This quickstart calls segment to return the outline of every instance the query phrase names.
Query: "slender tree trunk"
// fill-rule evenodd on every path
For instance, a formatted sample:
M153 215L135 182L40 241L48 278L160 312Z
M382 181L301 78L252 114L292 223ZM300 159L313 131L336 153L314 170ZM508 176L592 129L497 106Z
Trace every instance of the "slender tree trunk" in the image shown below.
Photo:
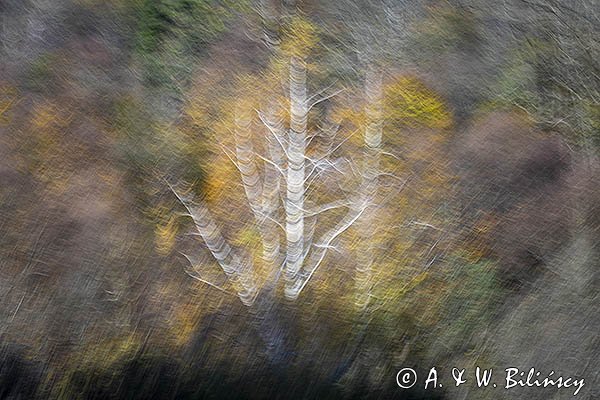
M362 181L356 195L351 200L351 205L345 216L331 229L325 232L316 243L297 280L286 288L286 295L293 299L297 298L323 261L336 238L356 223L359 225L358 229L361 246L357 260L356 272L357 302L363 308L368 302L370 289L372 285L371 281L373 258L373 251L372 238L375 229L374 222L376 215L373 208L374 198L377 190L382 136L382 87L381 77L377 70L370 69L367 76L365 85L366 89L367 105L366 111L367 121L364 138L365 146L365 158Z
M266 149L270 162L264 161L264 174L262 204L262 208L264 215L263 244L263 258L271 270L268 277L264 291L269 293L273 291L278 281L282 265L281 238L278 221L280 216L279 212L281 203L281 184L286 162L283 148L286 134L281 115L279 102L274 95L267 105L263 121L267 128L266 137ZM278 57L280 41L279 34L280 23L279 19L280 7L280 0L260 0L260 11L262 23L263 38L272 57Z
M252 120L247 109L241 105L237 105L236 109L235 120L236 158L246 196L250 207L255 216L258 221L262 220L262 201L261 203L262 194L261 177L257 167L255 153L251 139L252 125Z
M365 94L367 99L366 116L366 125L364 137L364 161L360 191L361 202L372 204L378 188L378 176L380 168L380 157L382 137L382 81L380 72L374 68L369 68L366 75L365 84ZM357 222L357 230L359 234L359 244L355 279L356 283L356 305L362 308L367 306L372 285L372 272L375 252L373 237L375 233L375 226L377 219L377 209L372 206L367 208Z
M280 242L278 229L275 218L279 202L279 195L281 175L276 164L282 164L282 149L270 144L271 157L276 159L273 164L265 163L264 174L262 180L257 166L255 154L251 139L252 125L249 110L239 106L236 112L235 134L236 138L236 155L247 199L254 215L261 238L263 249L263 259L269 268L273 270L279 267L280 249ZM270 129L281 130L281 122L274 122Z
M180 196L171 186L171 190L185 207L192 218L198 233L203 239L211 253L221 267L228 279L233 285L242 303L248 306L252 305L256 299L257 289L253 273L253 265L251 257L245 256L231 248L213 219L208 209L201 203L192 203L185 198Z
M287 192L285 208L286 212L286 231L287 249L286 268L285 272L286 282L285 294L289 297L295 297L293 288L298 278L298 274L303 264L304 248L304 207L305 189L304 185L305 173L305 153L308 109L307 105L306 66L305 61L293 55L290 64L290 128L288 132L288 145L287 154L288 158L287 175Z
M264 258L273 269L268 280L267 289L272 289L275 285L279 276L282 261L280 239L280 229L277 222L281 203L281 187L282 175L285 170L285 160L283 146L285 131L282 120L277 111L278 102L274 102L268 107L265 118L265 122L269 131L267 134L267 148L271 163L267 162L264 163L264 169L263 196L262 200L264 217Z

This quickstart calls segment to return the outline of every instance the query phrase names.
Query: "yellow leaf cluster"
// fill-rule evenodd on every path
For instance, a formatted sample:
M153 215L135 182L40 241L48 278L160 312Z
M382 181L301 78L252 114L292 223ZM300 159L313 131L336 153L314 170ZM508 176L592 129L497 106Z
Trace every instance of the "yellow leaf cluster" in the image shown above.
M318 32L316 27L306 18L300 16L296 16L291 19L289 24L284 28L283 37L281 48L284 54L288 56L293 56L305 59L316 46L318 42Z
M44 128L48 129L53 128L63 128L69 125L71 117L64 114L60 109L50 102L44 102L36 105L33 111L32 126L34 128L40 129Z
M416 78L403 76L385 88L385 94L386 98L385 107L385 116L393 123L411 127L420 126L443 129L449 127L451 123L451 116L440 97Z

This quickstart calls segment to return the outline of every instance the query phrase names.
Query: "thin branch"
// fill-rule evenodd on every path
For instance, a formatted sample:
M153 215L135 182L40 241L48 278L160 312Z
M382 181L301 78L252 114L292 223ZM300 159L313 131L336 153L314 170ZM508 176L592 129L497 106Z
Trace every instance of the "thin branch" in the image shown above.
M441 231L441 229L436 227L437 226L432 225L428 223L425 223L417 221L411 221L412 226L413 225L416 225L425 227L430 228Z
M355 213L348 213L344 219L339 223L337 229L328 232L325 236L329 236L327 239L314 246L322 248L323 250L320 255L314 266L306 277L298 290L296 295L299 295L320 265L327 253L327 251L331 246L331 242L353 225L364 212L367 208L368 204L365 205Z
M331 84L324 88L320 90L311 96L307 99L307 103L311 101L318 96L322 94L329 89L334 86L337 82L337 80Z
M306 216L314 216L326 211L339 208L348 207L353 203L350 200L346 199L342 200L339 200L324 204L314 209L307 212Z
M229 150L221 143L219 143L219 146L222 148L223 152L228 158L240 173L241 174L243 174L241 169L237 163L229 153L227 151Z
M320 103L329 99L344 91L345 91L345 89L341 89L335 92L316 101L309 106L308 105L307 111L309 111L315 106Z
M255 153L256 156L265 162L275 167L278 172L285 177L286 175L286 174L285 170L281 169L277 164L270 160L265 157L264 157L257 153Z
M259 118L264 125L265 125L268 130L275 138L279 144L284 153L287 159L288 158L289 158L286 147L277 134L272 128L270 125L272 125L267 121L266 121L261 111L257 110L255 110L258 114Z
M273 218L262 212L259 212L259 216L263 217L267 219L275 224L285 232L285 226L284 226L276 220Z
M238 295L216 285L204 279L200 278L197 274L197 272L194 267L190 258L185 254L180 252L188 261L194 270L194 274L190 273L190 271L186 268L184 268L184 271L187 275L196 280L206 284L222 292L235 297L238 297Z

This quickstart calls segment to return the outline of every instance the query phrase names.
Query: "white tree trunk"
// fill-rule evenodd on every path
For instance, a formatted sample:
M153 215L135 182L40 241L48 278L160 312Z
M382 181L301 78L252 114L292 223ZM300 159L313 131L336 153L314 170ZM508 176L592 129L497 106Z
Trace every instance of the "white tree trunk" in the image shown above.
M261 198L262 194L261 177L257 167L255 154L251 138L252 126L252 120L247 109L240 105L236 106L235 119L236 158L246 196L250 207L258 222L262 220L262 205Z
M196 203L192 204L189 200L181 196L171 186L171 190L185 207L193 220L198 233L203 239L211 253L218 263L229 280L233 285L242 303L248 306L252 305L256 298L257 292L257 287L254 279L252 259L250 257L241 255L232 249L225 239L206 206L200 203Z
M356 194L351 200L349 210L345 215L334 227L323 234L313 247L305 266L298 278L293 284L286 287L286 295L293 299L297 298L321 264L335 239L354 224L358 225L361 247L357 258L356 275L357 296L356 303L363 308L368 302L370 291L372 284L373 244L374 225L376 217L373 205L378 183L379 168L382 137L382 85L381 76L376 69L370 69L365 82L367 102L366 111L367 119L364 137L365 151L363 174L361 183Z
M285 171L285 160L283 147L285 132L282 120L278 114L278 103L274 102L268 107L264 121L267 126L267 148L270 158L270 162L264 162L264 175L262 205L264 216L263 245L263 256L265 260L273 270L269 279L268 287L272 288L276 283L281 266L281 254L280 239L281 235L277 221L281 204L281 187L282 175Z
M366 306L372 284L373 247L372 240L374 229L375 212L372 206L377 189L382 132L382 86L380 74L374 68L368 71L365 83L367 102L366 114L367 124L364 135L365 151L362 180L358 189L351 199L338 200L306 211L307 172L306 168L307 123L309 109L306 78L306 61L293 55L290 60L289 73L290 126L286 131L278 111L279 104L275 99L268 105L265 115L259 114L268 131L266 147L270 158L260 157L265 161L262 178L252 142L253 125L250 110L243 108L240 104L236 106L235 119L236 157L247 199L256 221L263 243L263 258L272 271L265 284L265 289L270 292L278 281L280 271L284 270L286 298L296 299L321 264L336 238L354 224L359 223L358 230L363 247L359 251L356 270L357 303L362 307ZM197 229L225 273L234 285L243 304L252 305L258 292L254 279L251 257L242 256L228 245L207 209L202 205L191 205L175 193L186 207L194 220ZM333 148L332 144L337 128L331 124L324 126L319 147L321 158L311 161L314 165L309 177L319 175L318 168L337 168L327 160L339 145ZM348 211L333 228L327 230L313 245L312 238L318 214L338 207L348 207ZM284 204L285 226L276 221L280 218L282 188L285 184ZM284 260L280 247L280 227L284 227L286 238L286 247Z
M293 55L290 62L290 128L288 132L288 141L287 154L288 160L286 181L287 185L287 191L285 208L286 212L286 228L287 252L285 273L286 281L285 294L289 297L294 297L294 287L298 279L298 274L303 264L304 248L304 207L305 189L304 185L305 175L305 154L308 108L307 104L306 67L305 61Z

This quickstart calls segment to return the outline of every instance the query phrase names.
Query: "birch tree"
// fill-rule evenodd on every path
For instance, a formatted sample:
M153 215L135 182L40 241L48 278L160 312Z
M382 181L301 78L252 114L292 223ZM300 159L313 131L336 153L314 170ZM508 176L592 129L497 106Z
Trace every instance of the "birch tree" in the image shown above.
M283 81L287 95L280 101L275 93L256 110L242 100L237 101L234 108L234 123L235 149L224 149L239 172L246 199L262 244L262 259L271 271L263 287L269 290L276 287L281 274L284 278L284 293L287 299L296 299L310 282L339 237L358 221L373 204L378 172L378 154L381 143L381 75L374 69L368 72L365 84L367 125L363 130L366 160L359 185L351 194L320 204L308 199L308 193L320 178L349 173L350 168L340 168L341 164L352 164L352 160L334 156L348 138L336 140L339 125L328 119L319 124L311 123L313 130L308 132L312 109L340 94L343 90L327 87L309 96L310 53L318 40L316 29L308 20L299 16L287 17L281 44L271 35L267 38L272 45L277 70L288 75ZM194 222L198 232L228 278L232 280L237 293L244 304L251 305L259 294L250 255L230 245L215 223L206 204L184 197L173 187L174 192L187 209ZM367 291L372 260L366 253L359 261L366 263L356 268L358 289ZM331 226L318 226L319 216L332 210L345 210ZM252 138L257 136L255 120L261 123L262 155L254 146ZM363 237L368 241L371 232L368 227L369 221L365 217ZM320 148L309 155L309 148L316 137ZM281 232L285 233L285 245L281 244ZM280 108L287 103L287 111Z

